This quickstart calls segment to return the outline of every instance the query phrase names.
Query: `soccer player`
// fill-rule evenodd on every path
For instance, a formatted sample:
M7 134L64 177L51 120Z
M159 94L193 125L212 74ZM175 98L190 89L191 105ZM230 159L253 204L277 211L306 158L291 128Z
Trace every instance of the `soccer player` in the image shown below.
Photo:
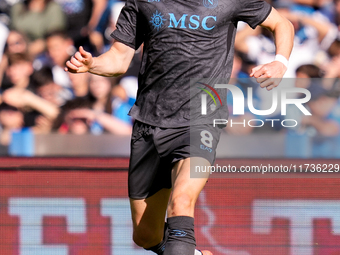
M195 248L194 225L194 209L195 203L208 178L190 178L190 161L205 167L211 165L215 159L215 151L221 131L212 127L211 116L204 119L193 117L190 112L190 78L202 77L211 78L228 78L231 72L233 59L233 45L238 21L244 21L254 28L258 25L268 28L275 35L276 51L277 56L273 62L253 68L251 75L256 78L261 87L270 90L277 86L286 70L293 43L293 28L290 22L284 18L266 2L261 0L128 0L118 19L116 29L111 35L115 40L109 51L97 57L93 57L81 47L67 63L65 70L75 73L89 72L94 74L106 76L116 76L126 72L136 49L144 42L142 62L139 75L139 85L136 102L129 113L135 120L131 143L131 154L128 178L129 193L133 225L133 239L136 244L157 254L172 255L187 255L202 254ZM221 106L217 112L219 119L226 119L228 114L225 106ZM190 143L190 135L198 136ZM203 254L212 254L208 251L202 251ZM167 223L163 223L167 212ZM190 126L194 121L194 127L191 131ZM226 100L224 96L221 101Z

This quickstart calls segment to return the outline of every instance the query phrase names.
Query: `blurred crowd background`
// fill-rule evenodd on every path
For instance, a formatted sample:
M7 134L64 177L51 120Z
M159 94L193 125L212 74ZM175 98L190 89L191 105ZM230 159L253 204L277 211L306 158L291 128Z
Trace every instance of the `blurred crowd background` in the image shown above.
M68 133L81 135L89 133L95 135L110 133L117 135L127 135L131 133L133 121L127 114L134 102L137 90L137 78L143 49L137 50L128 72L121 77L111 78L101 77L90 74L72 74L64 71L65 62L73 55L78 47L82 46L96 56L108 50L112 42L110 35L115 28L115 24L124 2L116 0L0 0L0 145L6 147L10 145L13 132L23 132L28 130L36 134L58 133L62 135ZM272 122L266 122L265 127L257 128L246 125L228 126L225 131L232 135L245 135L263 132L284 133L290 142L292 156L303 156L307 148L315 151L311 155L318 157L338 157L340 149L340 0L278 0L269 2L294 24L295 32L295 43L285 78L290 79L289 85L308 89L312 94L312 99L306 104L313 116L303 116L293 109L285 117L279 112L274 112L272 116L256 116L246 107L244 116L230 116L235 121L270 118L279 120L273 127ZM249 82L249 73L254 66L273 61L275 54L275 46L271 33L260 27L254 30L244 23L239 23L235 46L236 51L232 76L236 86L240 87L246 96L247 87L253 88L253 101L256 109L269 109L272 103L272 94L260 88L255 81ZM292 116L299 119L299 126L290 129L283 128L279 121ZM232 97L228 102L232 111Z

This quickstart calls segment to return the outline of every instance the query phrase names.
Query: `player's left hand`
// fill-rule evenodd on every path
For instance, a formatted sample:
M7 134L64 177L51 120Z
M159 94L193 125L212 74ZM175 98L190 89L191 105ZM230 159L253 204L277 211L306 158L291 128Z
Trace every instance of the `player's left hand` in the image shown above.
M282 63L278 61L274 61L272 62L264 65L260 65L253 68L250 77L252 77L256 78L256 80L260 85L260 87L265 88L269 91L270 90L278 86L281 81L283 76L287 70L286 66Z

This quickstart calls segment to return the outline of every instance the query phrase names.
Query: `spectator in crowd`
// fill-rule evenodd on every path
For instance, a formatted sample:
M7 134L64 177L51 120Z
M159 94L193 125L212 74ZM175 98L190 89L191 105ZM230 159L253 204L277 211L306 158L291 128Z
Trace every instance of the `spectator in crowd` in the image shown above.
M296 74L295 71L299 66L307 64L316 64L323 68L330 60L326 52L336 39L339 30L323 14L315 10L311 4L307 1L302 0L289 5L285 2L287 8L280 9L280 13L287 17L293 23L295 30L295 41L285 78L294 78ZM266 29L260 28L253 30L246 26L241 25L236 37L235 48L246 55L249 59L254 61L258 64L266 63L274 59L275 53L275 46L271 35ZM258 109L270 109L272 104L272 93L268 93L267 91L254 88L254 91L258 92L257 97L258 105ZM284 87L291 87L295 85L291 80L285 79L278 90ZM282 118L279 107L275 113L268 117ZM332 68L327 68L330 72L331 69L338 73L337 66L333 64ZM296 4L304 4L304 6L294 5Z
M10 140L10 134L14 129L18 129L26 127L31 129L35 133L49 133L52 127L53 122L59 114L59 110L57 106L50 102L36 95L32 92L24 88L19 87L7 88L2 97L4 106L0 122L3 128L4 145L9 144Z
M89 89L90 99L92 100L93 104L92 106L93 110L100 112L105 112L110 114L112 113L112 109L111 100L112 102L111 94L113 82L112 78L106 77L90 74L89 77L90 78L89 83Z
M59 107L63 105L65 102L63 94L63 90L61 86L57 84L53 81L53 76L52 71L49 67L45 66L39 70L34 72L33 76L32 77L33 80L35 93L42 98L54 104Z
M24 127L31 127L35 133L48 133L51 129L52 123L57 116L59 111L57 102L53 102L52 98L47 96L42 89L43 85L38 83L41 86L37 89L35 85L37 81L43 82L44 78L48 84L49 78L44 77L43 72L39 72L38 74L32 76L33 70L32 62L27 57L27 56L21 53L9 55L9 65L6 71L6 73L11 83L7 86L1 88L4 90L2 98L4 102L10 106L15 108L23 114L24 122ZM47 100L33 93L37 90L42 95L49 100Z
M338 38L334 41L328 49L327 51L328 55L332 58L335 57L340 56L340 34L339 34ZM340 31L338 32L340 33Z
M71 87L71 82L68 74L64 71L64 67L65 63L70 57L74 53L75 47L74 49L72 38L68 37L66 33L62 31L54 31L48 35L46 40L48 57L50 61L46 60L46 59L42 61L41 65L47 65L51 66L53 75L53 79L55 83L61 86L64 90L65 99L68 100L72 98Z
M0 145L7 146L8 146L11 140L11 132L15 130L20 130L24 125L24 116L22 112L15 107L12 106L5 103L1 103L0 106L0 122L1 126L0 139Z
M6 38L6 43L3 56L0 61L0 84L2 83L2 79L5 72L8 66L8 59L9 55L17 54L19 53L23 54L28 55L28 43L26 37L21 33L15 30L11 30Z
M79 110L90 110L92 102L87 99L81 98L76 98L69 101L63 106L62 105L61 111L59 115L54 124L54 128L61 134L65 134L67 133L81 135L89 133L89 124L86 118L80 118L73 116L73 112Z
M335 16L333 2L333 0L293 0L290 4L292 8L301 9L314 13L316 10L317 15L323 16L324 17L328 19L328 21L334 22Z
M296 69L296 77L295 86L299 88L309 89L313 81L314 82L318 82L318 84L322 84L321 81L322 75L323 77L322 71L320 68L315 65L311 64L305 64L307 65L302 65Z
M302 65L297 68L296 71L296 78L305 78L310 81L310 80L314 78L319 79L323 77L323 70L317 66L312 64L305 64L307 65ZM304 87L307 88L309 87Z
M62 111L57 121L56 120L55 128L58 129L59 133L86 134L86 133L99 134L103 133L95 126L99 125L103 130L113 134L120 135L130 135L132 130L131 126L105 112L99 112L92 109L93 104L90 100L82 98L76 98L70 101L69 101L62 107Z
M6 70L6 76L7 76L10 83L8 84L3 84L2 86L2 90L4 90L9 87L14 87L32 90L32 85L31 74L32 76L34 70L33 67L31 59L26 54L22 53L15 53L11 55L10 55L8 59L8 66Z
M35 120L36 116L42 115L51 120L55 120L59 113L59 108L54 104L42 98L30 91L26 89L14 87L15 88L10 88L6 90L3 94L3 101L8 104L22 110L26 115L25 126L30 127L35 125ZM31 113L35 111L39 114Z
M295 48L293 51L293 57L290 61L293 65L291 69L293 73L293 71L299 66L303 64L312 64L323 65L326 60L327 62L327 56L325 53L336 39L338 35L338 31L337 27L333 24L326 20L302 13L289 11L282 11L282 14L285 16L293 23L296 30L296 39Z
M67 32L69 37L74 41L76 48L80 46L84 46L88 50L93 52L93 50L101 51L103 44L103 40L102 35L95 30L103 13L105 9L107 4L107 0L54 0L59 3L67 17ZM95 48L92 47L94 44Z
M307 104L311 112L312 116L303 116L301 123L303 127L310 126L314 127L318 132L318 134L325 136L336 136L340 134L340 102L338 98L339 94L334 91L330 90L326 90L322 85L323 80L321 79L323 74L321 69L314 65L309 64L300 66L296 71L296 87L308 89L311 93L311 100Z
M119 109L117 106L116 109L112 109L113 106L112 101L112 92L116 93L116 98L118 93L123 98L125 103L128 99L125 90L121 87L117 87L118 85L115 86L115 89L112 89L113 82L113 78L104 77L90 74L89 92L90 100L93 102L92 107L93 111L97 113L105 113L111 115L112 119L118 119L124 123L123 128L125 126L129 126L129 130L132 126L132 122L126 119L128 111L125 111L125 114L119 114L119 110L122 110L123 108ZM93 124L91 131L95 133L100 132L102 124L98 122ZM114 113L117 109L116 116Z
M113 87L112 92L112 115L127 123L131 125L133 121L131 117L127 114L135 102L136 98L138 84L137 86L137 78L133 76L128 76L120 79L119 83Z
M118 3L124 4L124 2L122 2L115 0L108 0L104 11L93 34L94 34L94 36L90 36L91 40L91 41L95 46L98 53L103 53L109 49L111 44L112 44L112 38L110 35L114 29L113 26L113 18L112 20L114 6Z
M340 93L340 85L339 81L340 75L340 41L336 39L332 44L328 51L329 54L331 58L329 62L325 64L322 68L323 68L325 73L324 77L326 78L323 83L323 87L328 90L332 90L339 91Z
M338 31L336 27L328 21L318 20L305 14L295 13L286 9L284 9L279 11L293 23L296 31L294 47L290 58L288 70L285 75L285 78L294 78L296 68L304 64L321 63L325 60L325 56L319 56L320 50L326 51L330 46L332 42L336 39ZM246 26L236 35L235 47L236 49L248 55L250 59L255 61L259 64L265 63L274 58L275 51L274 53L275 46L271 36L266 29L260 28L254 31L247 26Z
M20 2L14 5L11 10L11 24L12 28L17 30L25 34L29 38L30 44L30 53L33 57L44 51L45 47L45 42L44 37L50 32L57 30L61 30L65 28L65 18L61 8L58 4L51 0L25 0L22 2Z
M73 94L73 98L89 98L89 73L84 73L77 75L79 74L68 73L70 81L71 81L71 89Z
M295 119L299 124L294 128L289 129L287 133L287 144L289 148L299 147L301 155L296 155L299 156L306 155L314 157L340 157L340 153L336 152L340 150L340 106L339 93L333 90L328 90L323 87L323 72L319 67L310 64L300 66L296 72L297 79L295 85L300 88L308 89L311 94L311 100L306 105L311 114L312 115L304 115L294 106L288 107L287 112L287 119Z
M326 90L321 87L313 88L316 86L312 84L310 90L313 98L307 103L310 109L312 114L311 116L304 116L301 122L302 126L306 128L306 130L310 129L309 133L314 134L311 138L312 152L312 156L316 158L324 157L331 158L340 158L340 107L339 94Z
M330 137L337 137L340 133L340 102L337 93L333 93L332 91L328 91L322 88L320 84L315 84L311 83L309 90L311 91L312 97L308 104L312 114L311 116L303 116L301 125L306 126L311 126L317 130L318 134L323 136Z

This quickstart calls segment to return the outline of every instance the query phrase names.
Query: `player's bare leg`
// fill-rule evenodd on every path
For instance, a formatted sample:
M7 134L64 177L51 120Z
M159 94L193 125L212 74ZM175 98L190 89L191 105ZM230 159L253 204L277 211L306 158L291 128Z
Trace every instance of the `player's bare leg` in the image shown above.
M210 163L206 159L197 157L195 158L189 158L182 160L175 164L172 173L172 184L173 190L167 211L168 213L168 217L181 216L187 216L194 217L194 207L199 195L206 183L210 174L208 172L204 177L203 172L201 178L190 178L190 165L194 164L202 166L210 166Z
M207 250L204 250L200 252L204 255L213 255L213 253Z
M204 255L213 255L213 253L207 250L203 250L200 252Z
M198 254L195 250L196 243L194 235L194 209L198 196L208 180L208 174L199 178L190 178L190 165L210 166L210 164L205 158L187 158L187 159L179 161L174 167L172 172L173 190L167 210L168 214L167 223L168 221L169 234L167 243L165 248L164 255L181 255ZM203 254L208 255L212 254L208 251L204 251Z
M170 189L162 189L152 196L145 199L138 200L130 198L131 211L133 224L133 239L136 244L146 249L153 247L159 244L163 239L166 210L168 204L169 198L171 191Z
M162 189L154 195L146 199L138 200L130 199L131 208L133 224L133 238L135 243L140 246L146 249L152 248L160 244L165 244L164 239L164 224L166 208L167 207L170 193L170 189ZM195 255L199 255L203 252L203 255L212 255L212 253L208 251L196 251Z
M164 222L166 209L168 206L168 211L169 217L175 217L176 215L194 217L194 206L200 192L204 186L208 178L202 178L190 179L190 159L182 160L175 165L172 174L174 191L168 204L170 193L170 189L163 189L158 192L149 198L139 200L131 199L130 200L133 224L133 238L136 244L147 249L152 248L160 244L164 243L163 237L164 231ZM208 161L197 157L195 161L202 165L210 165ZM212 253L208 251L202 251L203 255L212 255ZM192 253L196 255L201 253L196 250ZM182 196L183 193L186 196ZM190 201L189 203L185 201Z

